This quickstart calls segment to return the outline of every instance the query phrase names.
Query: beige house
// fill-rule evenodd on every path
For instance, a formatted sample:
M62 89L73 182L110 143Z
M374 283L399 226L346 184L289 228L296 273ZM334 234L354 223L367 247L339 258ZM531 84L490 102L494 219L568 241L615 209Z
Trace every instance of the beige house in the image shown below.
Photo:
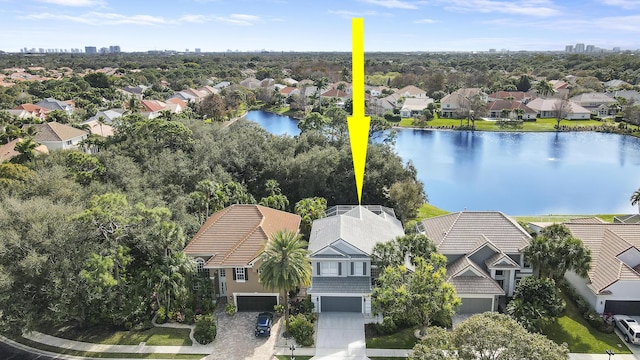
M258 205L237 205L230 206L211 215L183 251L195 262L198 272L207 272L214 285L217 298L226 297L229 303L233 303L239 311L273 311L273 306L282 302L282 296L277 290L265 288L259 281L260 255L272 234L281 230L285 230L298 233L301 220L300 216Z
M25 131L28 127L32 126L36 129L37 133L34 138L35 141L47 147L50 151L57 150L62 150L79 149L80 145L80 142L88 137L89 133L86 131L75 128L68 125L55 122L51 122L44 124L26 124L22 126Z

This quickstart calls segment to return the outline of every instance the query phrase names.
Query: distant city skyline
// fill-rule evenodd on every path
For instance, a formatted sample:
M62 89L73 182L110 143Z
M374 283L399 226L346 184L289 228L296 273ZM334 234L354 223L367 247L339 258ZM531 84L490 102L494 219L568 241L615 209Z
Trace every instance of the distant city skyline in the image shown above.
M640 1L636 0L429 0L329 0L325 1L271 0L157 0L150 7L148 3L117 0L0 0L0 50L11 52L36 49L80 49L90 45L100 49L118 44L123 52L138 52L172 50L183 52L187 49L198 49L202 52L249 51L349 51L351 44L351 17L365 18L365 51L488 51L492 49L515 51L566 51L567 44L582 44L594 46L590 50L603 49L611 51L616 47L623 51L640 49Z

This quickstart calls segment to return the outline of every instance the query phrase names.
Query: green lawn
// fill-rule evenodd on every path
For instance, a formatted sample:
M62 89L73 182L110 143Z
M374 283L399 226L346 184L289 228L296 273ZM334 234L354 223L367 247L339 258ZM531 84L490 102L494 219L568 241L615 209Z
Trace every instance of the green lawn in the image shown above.
M550 339L559 344L567 343L571 353L585 353L604 354L607 349L613 349L616 354L627 354L631 353L625 344L615 333L607 334L598 331L590 327L581 315L573 302L564 298L567 305L565 315L559 318L553 322L544 326L542 332Z
M423 219L448 214L449 212L445 210L436 207L436 206L426 203L419 209L416 219L418 221Z
M503 128L499 127L495 121L476 120L475 124L476 130L487 131L515 131L530 132L555 131L556 120L552 118L541 118L534 121L527 121L522 123L522 128L517 129ZM562 120L560 124L571 128L580 127L600 127L604 122L593 120ZM435 118L427 123L428 126L435 127L456 128L460 126L460 119L451 119ZM401 127L413 127L414 118L403 118L398 125ZM463 118L462 125L466 126L467 121ZM632 129L638 129L637 126L628 125Z
M616 216L620 216L620 214L607 214L585 215L556 215L548 214L550 215L526 216L513 216L518 221L527 223L530 222L565 222L575 218L596 217L600 218L604 221L609 223L613 222L613 218Z
M102 353L78 351L63 349L42 344L22 338L17 339L13 338L11 339L15 341L27 346L45 351L61 354L83 357L98 358L116 358L123 359L121 358L142 359L200 359L209 354L155 354L151 353L147 354L129 353Z
M112 345L137 345L143 341L146 345L163 346L191 346L192 342L189 338L189 329L164 328L156 327L143 331L116 331L100 327L96 327L82 330L76 329L53 332L48 332L53 336L85 342Z
M416 328L407 328L390 335L372 335L366 326L365 328L365 333L370 333L366 335L366 348L389 349L412 349L418 340L414 335Z

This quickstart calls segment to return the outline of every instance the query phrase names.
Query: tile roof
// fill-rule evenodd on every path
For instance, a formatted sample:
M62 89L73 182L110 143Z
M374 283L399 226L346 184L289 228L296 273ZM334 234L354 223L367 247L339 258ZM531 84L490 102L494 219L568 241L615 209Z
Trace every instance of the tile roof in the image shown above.
M588 274L590 282L586 285L596 294L603 292L611 285L620 280L627 280L640 281L640 275L618 258L621 253L633 247L640 250L640 224L588 223L571 223L564 223L573 236L581 240L591 251L592 258L591 269Z
M508 98L513 98L513 100L520 101L524 100L526 98L530 98L530 95L524 92L518 91L512 91L514 92L506 91L499 91L488 95L489 98L500 99L506 100Z
M284 230L299 232L300 216L258 205L238 205L230 206L211 215L183 251L188 255L195 256L212 256L205 266L211 268L229 266L245 266L255 259L262 251L270 236L277 231Z
M418 96L424 94L426 94L426 91L412 85L408 85L396 91L395 93L400 95L401 96Z
M3 145L0 145L0 164L4 161L9 160L15 156L19 155L19 152L14 150L15 146L23 140L22 138L17 138ZM39 154L48 154L48 148L44 145L39 145L33 150Z
M504 291L490 275L467 257L463 256L447 266L447 273L448 281L455 287L458 294L484 294L505 295Z
M38 131L34 138L37 142L66 141L89 134L87 131L81 130L67 125L54 122L50 122L46 124L27 124L23 125L23 129L33 126Z
M155 112L160 111L164 109L166 105L162 102L157 100L141 100L141 105L144 107L145 111L151 112Z
M402 110L417 111L421 111L428 107L429 104L434 102L434 99L430 98L406 98L403 103Z
M321 293L371 293L372 291L371 281L369 276L348 276L346 277L312 277L312 283L311 287L307 289L307 293L314 293L312 294Z
M346 212L341 214L320 219L314 221L312 226L309 243L309 250L311 255L334 243L339 240L344 240L361 251L370 255L376 243L389 241L399 236L404 236L404 231L401 222L397 219L384 212L377 214L362 206L357 206Z
M322 97L330 97L343 98L347 98L348 96L348 94L346 92L339 90L335 88L333 88L321 94Z
M508 254L518 253L529 244L531 237L518 223L500 212L484 212L464 211L440 216L423 220L422 224L426 234L436 245L441 254L469 254L480 245L483 236L487 239L499 250Z

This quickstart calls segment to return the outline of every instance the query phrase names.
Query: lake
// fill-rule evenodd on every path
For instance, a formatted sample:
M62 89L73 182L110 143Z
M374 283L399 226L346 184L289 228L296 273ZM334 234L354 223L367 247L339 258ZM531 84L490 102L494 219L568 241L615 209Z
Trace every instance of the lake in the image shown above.
M472 210L498 210L510 215L559 214L636 213L638 209L630 205L629 197L640 185L640 139L622 135L587 132L542 133L446 131L399 129L395 150L404 161L411 161L418 171L418 177L424 184L430 203L447 211ZM250 111L245 118L256 122L272 134L299 135L296 119L260 111Z

